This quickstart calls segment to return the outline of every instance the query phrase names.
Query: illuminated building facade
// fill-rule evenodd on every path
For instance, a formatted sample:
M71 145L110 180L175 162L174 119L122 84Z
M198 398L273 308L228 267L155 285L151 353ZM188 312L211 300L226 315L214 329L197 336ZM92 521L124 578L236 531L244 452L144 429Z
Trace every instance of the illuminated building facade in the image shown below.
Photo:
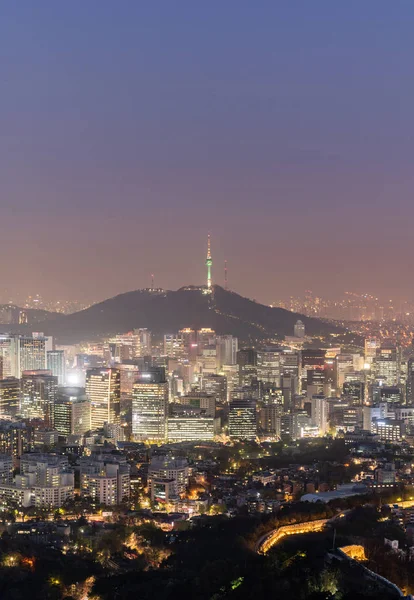
M65 369L66 365L65 358L65 354L64 350L48 350L47 353L47 369L51 371L51 374L58 378L58 384L62 387L65 383Z
M56 400L54 404L54 428L60 433L67 436L72 435L81 435L87 432L91 429L91 402L87 398L84 388L70 387L60 387L57 392Z
M58 378L54 376L48 370L38 371L35 370L31 371L24 371L22 375L21 384L21 414L23 418L32 419L39 418L45 421L48 426L53 426L53 409L56 398L58 383Z
M137 441L162 441L166 439L167 433L169 385L165 377L165 370L162 368L153 368L145 372L140 373L136 382L133 387L132 398L132 436Z
M5 417L14 417L20 413L20 396L21 392L20 385L20 380L14 377L9 377L4 379L0 380L0 418Z
M254 440L257 436L257 427L256 402L252 399L241 399L234 399L230 402L229 413L229 437L235 439L247 439Z
M112 423L119 423L120 419L120 373L119 369L113 368L108 368L104 369L98 368L87 370L85 387L87 397L91 403L91 429L98 429L103 428L105 422Z

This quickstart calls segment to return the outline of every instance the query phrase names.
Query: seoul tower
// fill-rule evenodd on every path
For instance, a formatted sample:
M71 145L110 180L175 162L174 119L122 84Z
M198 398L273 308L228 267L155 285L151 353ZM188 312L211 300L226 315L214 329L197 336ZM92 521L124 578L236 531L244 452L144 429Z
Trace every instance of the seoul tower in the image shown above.
M212 259L211 254L211 245L210 234L209 232L208 237L207 255L205 263L207 267L207 292L211 292L212 281L211 276Z

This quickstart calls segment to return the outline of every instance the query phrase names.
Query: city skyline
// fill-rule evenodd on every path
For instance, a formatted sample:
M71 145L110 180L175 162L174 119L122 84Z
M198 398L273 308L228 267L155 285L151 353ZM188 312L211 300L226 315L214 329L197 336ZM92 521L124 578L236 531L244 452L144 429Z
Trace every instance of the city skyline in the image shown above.
M160 286L171 289L205 280L201 268L206 250L199 244L209 230L214 241L215 282L223 281L224 261L228 259L229 287L268 304L283 290L294 296L304 289L316 289L322 296L345 288L377 295L388 294L391 280L393 298L412 297L413 285L409 277L399 276L411 270L412 173L411 101L413 96L411 25L414 7L406 3L354 2L338 5L323 0L316 5L282 5L264 1L260 10L248 3L209 3L208 7L187 3L143 5L127 1L115 10L112 2L73 2L64 6L45 0L41 4L24 1L2 7L2 37L5 55L0 152L3 232L0 251L14 258L2 263L2 284L13 295L27 295L32 290L45 296L90 302L132 289L148 287L151 272Z

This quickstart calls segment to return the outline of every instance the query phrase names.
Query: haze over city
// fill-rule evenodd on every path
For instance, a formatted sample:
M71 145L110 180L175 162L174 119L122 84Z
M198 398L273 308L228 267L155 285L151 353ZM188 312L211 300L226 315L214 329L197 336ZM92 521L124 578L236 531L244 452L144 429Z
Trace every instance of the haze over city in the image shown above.
M13 258L2 262L2 282L11 297L37 293L50 297L90 302L149 285L151 272L165 290L203 281L207 230L212 232L215 283L223 283L223 262L227 258L231 288L270 304L283 288L283 296L296 295L309 288L322 295L338 295L347 290L406 299L414 292L411 273L413 202L413 138L412 133L413 69L412 3L376 1L280 3L263 0L259 5L242 1L196 3L188 1L152 3L99 1L59 3L48 0L37 2L22 1L2 4L0 29L4 59L2 69L0 168L2 219L1 253Z
M413 183L414 4L406 0L220 1L23 0L0 3L1 76L0 111L0 600L414 600L414 374Z

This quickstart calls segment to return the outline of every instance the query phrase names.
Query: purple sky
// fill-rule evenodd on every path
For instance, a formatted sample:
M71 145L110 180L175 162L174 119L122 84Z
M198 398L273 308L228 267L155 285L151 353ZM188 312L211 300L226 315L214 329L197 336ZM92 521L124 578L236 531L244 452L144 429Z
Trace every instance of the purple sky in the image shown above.
M310 288L319 294L336 295L345 289L411 299L414 288L412 273L414 206L414 121L414 3L410 0L364 0L296 2L213 0L208 2L112 0L21 0L2 4L0 11L1 67L0 120L1 282L11 296L37 292L49 297L91 301L148 285L153 271L158 285L169 288L203 281L207 230L212 230L213 280L223 282L223 260L228 259L230 288L268 303Z

